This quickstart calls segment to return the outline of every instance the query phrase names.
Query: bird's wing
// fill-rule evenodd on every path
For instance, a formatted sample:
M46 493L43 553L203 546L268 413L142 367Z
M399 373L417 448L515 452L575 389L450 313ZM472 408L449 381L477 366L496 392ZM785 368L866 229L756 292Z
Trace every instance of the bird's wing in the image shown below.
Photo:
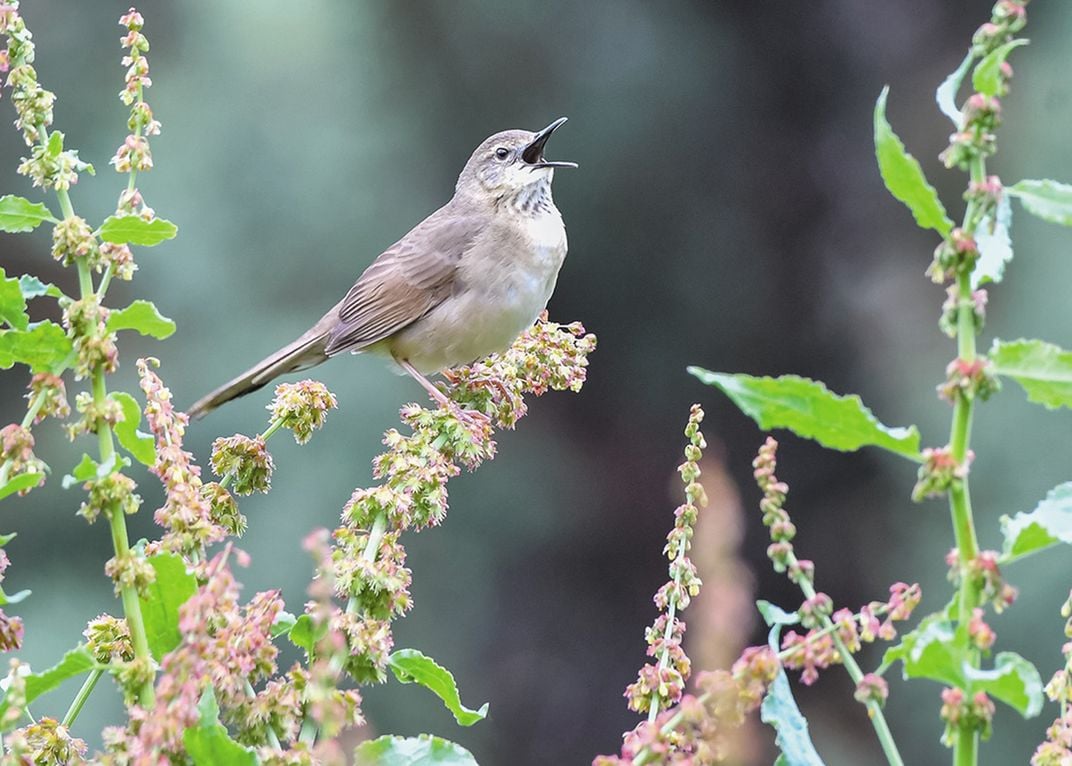
M423 316L450 295L459 262L485 226L483 216L459 215L445 207L430 216L382 254L368 267L337 307L325 350L329 356L346 351L356 351L390 336Z

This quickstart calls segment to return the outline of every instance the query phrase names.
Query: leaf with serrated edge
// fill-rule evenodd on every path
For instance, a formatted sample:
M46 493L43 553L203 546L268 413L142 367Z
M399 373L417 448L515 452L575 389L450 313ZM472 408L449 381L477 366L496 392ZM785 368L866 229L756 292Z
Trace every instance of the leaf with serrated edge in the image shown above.
M1012 259L1013 253L1010 235L1011 219L1011 205L1007 195L1002 195L994 217L986 216L975 230L975 239L979 257L971 274L971 284L973 290L988 282L998 283L1002 280L1006 264Z
M1014 517L1005 516L1001 517L1001 528L1004 539L1002 563L1007 563L1027 556L1060 543L1072 544L1072 482L1065 482L1051 489L1045 498L1030 512L1019 512Z
M20 289L25 300L46 295L57 299L63 295L62 291L52 283L44 283L36 277L31 275L22 275L19 279Z
M188 572L184 561L177 554L163 553L150 556L147 560L154 570L156 579L139 596L149 647L153 656L158 662L181 642L181 634L179 630L179 609L197 590L196 578Z
M63 681L95 669L102 669L106 666L99 664L84 645L80 645L65 654L59 663L48 669L39 673L32 673L25 677L25 700L28 704L38 697L58 687ZM10 706L7 700L3 698L0 702L0 719L7 712Z
M997 96L1001 81L1000 68L1009 54L1014 48L1028 44L1028 39L1014 39L1000 46L985 56L974 69L972 82L975 90L988 96Z
M8 369L17 363L26 364L34 372L47 372L67 358L72 350L72 343L62 328L50 320L31 324L27 330L0 330L0 369Z
M966 663L964 669L964 675L973 692L983 691L1018 711L1025 718L1032 718L1038 715L1043 705L1043 685L1038 671L1033 664L1015 652L1001 652L995 656L995 665L993 669L977 669Z
M419 683L440 698L461 726L471 726L485 718L490 704L485 703L476 711L462 705L454 676L446 669L419 651L411 649L402 649L392 653L389 658L389 666L399 681L403 683Z
M153 246L177 236L177 227L173 223L165 219L157 218L147 221L136 215L125 215L123 216L110 216L102 225L100 231L101 239L107 242L118 244L128 244L140 246Z
M822 383L798 376L790 375L775 378L713 372L697 367L689 367L688 371L703 382L719 388L747 415L755 420L762 430L781 428L790 430L802 437L816 440L825 447L842 451L854 451L865 446L878 446L918 462L920 438L917 427L893 428L881 424L857 396L840 396L828 390Z
M962 119L962 115L956 103L957 94L963 81L974 58L973 54L970 50L956 70L946 77L936 91L935 97L940 111L948 117L959 130Z
M21 197L9 194L0 198L0 231L12 233L20 233L29 232L45 221L55 222L55 218L44 204L34 203Z
M1072 353L1052 344L1037 340L1020 339L1010 342L995 340L989 354L995 374L1013 378L1025 391L1029 401L1040 404L1049 409L1072 406Z
M419 737L404 737L392 735L386 735L370 741L363 742L355 751L355 766L479 766L473 756L464 748L450 741L422 733Z
M133 396L124 392L114 392L109 395L119 403L123 414L123 420L117 423L114 428L114 432L121 445L128 451L142 464L148 466L154 465L156 457L155 450L155 439L151 436L138 431L142 415L140 406Z
M893 131L886 117L886 102L889 90L887 85L882 91L874 108L874 138L876 157L882 179L892 195L908 207L920 227L934 230L944 236L948 235L953 226L933 186L928 183L917 160L907 152L903 144Z
M138 299L125 308L113 311L109 316L106 325L107 331L134 330L143 335L152 337L159 340L163 340L175 332L176 326L172 320L160 314L153 302Z
M1062 183L1051 180L1023 180L1005 189L1006 193L1019 199L1026 210L1037 217L1049 222L1072 227L1072 185Z
M45 475L42 473L31 472L17 475L6 482L0 489L0 500L9 496L22 491L31 489L37 486L45 479Z

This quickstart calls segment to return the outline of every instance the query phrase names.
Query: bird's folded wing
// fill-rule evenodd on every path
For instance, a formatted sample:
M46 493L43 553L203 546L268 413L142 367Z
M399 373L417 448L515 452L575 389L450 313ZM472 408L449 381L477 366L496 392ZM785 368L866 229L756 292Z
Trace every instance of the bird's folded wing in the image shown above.
M337 317L328 333L326 352L329 356L346 351L357 351L392 335L428 313L451 294L459 262L483 229L485 218L478 216L457 215L444 208L428 218L377 258L366 270L337 307Z

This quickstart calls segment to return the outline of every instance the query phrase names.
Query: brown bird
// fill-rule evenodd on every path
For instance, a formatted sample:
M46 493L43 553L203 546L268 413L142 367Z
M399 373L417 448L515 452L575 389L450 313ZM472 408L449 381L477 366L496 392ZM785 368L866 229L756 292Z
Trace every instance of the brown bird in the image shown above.
M424 376L507 349L544 309L552 293L568 247L562 218L552 199L551 186L555 167L576 167L576 163L547 161L543 151L550 135L567 120L563 116L538 132L513 130L497 133L479 145L462 170L452 199L375 259L344 297L305 334L194 404L188 412L195 419L228 401L261 388L281 375L313 367L338 354L370 352L388 356L398 367L418 381L437 401L447 404L445 396Z

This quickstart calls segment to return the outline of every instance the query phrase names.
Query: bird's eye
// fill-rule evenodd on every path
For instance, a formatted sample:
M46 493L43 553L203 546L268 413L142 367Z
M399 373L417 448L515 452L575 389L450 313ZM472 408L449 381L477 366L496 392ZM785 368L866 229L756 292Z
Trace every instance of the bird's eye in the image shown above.
M495 152L495 155L498 159L503 160L507 158L510 154L509 150L503 147L498 147Z

